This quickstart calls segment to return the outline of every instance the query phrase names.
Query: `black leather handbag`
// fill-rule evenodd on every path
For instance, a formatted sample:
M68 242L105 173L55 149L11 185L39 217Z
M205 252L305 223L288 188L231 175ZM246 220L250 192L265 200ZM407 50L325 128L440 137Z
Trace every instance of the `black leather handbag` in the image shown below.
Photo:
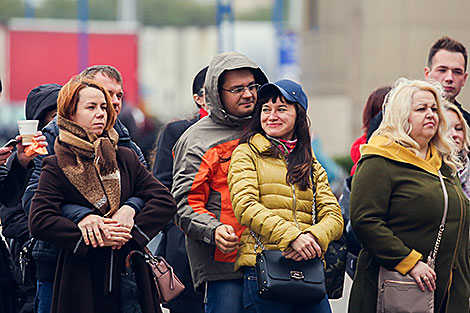
M326 295L324 272L322 259L318 258L307 260L296 261L284 258L281 251L273 250L264 250L256 256L256 269L258 280L258 290L261 297L272 299L280 299L288 301L302 301L316 303L320 302Z

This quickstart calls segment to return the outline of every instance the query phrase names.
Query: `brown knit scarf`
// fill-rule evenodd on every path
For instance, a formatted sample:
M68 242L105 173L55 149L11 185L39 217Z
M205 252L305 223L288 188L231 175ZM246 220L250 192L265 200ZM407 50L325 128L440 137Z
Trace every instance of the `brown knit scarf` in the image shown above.
M120 174L116 158L117 143L119 138L117 132L113 129L106 131L99 137L76 123L63 117L58 116L57 122L59 127L59 136L56 140L54 147L58 162L59 167L68 179L87 200L104 215L110 217L119 209L121 188L120 183Z

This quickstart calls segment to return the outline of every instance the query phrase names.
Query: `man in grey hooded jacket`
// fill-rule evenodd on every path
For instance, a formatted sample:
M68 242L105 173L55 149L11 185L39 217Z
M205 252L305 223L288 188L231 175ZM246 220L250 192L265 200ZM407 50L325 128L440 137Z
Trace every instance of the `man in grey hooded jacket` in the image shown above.
M242 295L243 287L242 274L234 271L234 266L239 238L244 229L237 221L234 216L227 184L227 174L232 152L238 144L242 128L251 118L251 114L255 106L259 87L268 81L266 76L256 64L243 54L235 52L217 54L211 61L205 80L206 102L210 110L210 115L202 119L188 129L180 138L173 149L175 157L174 162L172 191L178 206L178 211L175 217L176 224L187 234L187 250L195 289L201 291L206 286L206 312L216 312L235 313L244 312Z

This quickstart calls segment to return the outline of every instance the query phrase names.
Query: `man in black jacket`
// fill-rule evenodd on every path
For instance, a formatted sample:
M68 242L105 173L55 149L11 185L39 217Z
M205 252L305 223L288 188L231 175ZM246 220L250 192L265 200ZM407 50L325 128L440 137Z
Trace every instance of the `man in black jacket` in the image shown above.
M35 153L29 156L24 153L25 148L20 141L17 145L17 151L12 153L14 146L0 148L0 205L14 206L20 201L34 166L32 159L38 155ZM9 256L9 252L3 240L0 238L0 312L5 313L15 313L19 311L23 305L25 295L20 292L11 271L12 265ZM47 146L46 138L39 132L34 136L41 146ZM6 228L5 218L2 215L2 226ZM2 91L2 85L0 79L0 96ZM4 163L8 161L8 165ZM20 137L15 138L20 140Z
M21 202L18 203L14 206L8 206L0 208L0 216L2 223L2 234L7 240L9 247L13 268L13 274L20 288L26 295L26 300L19 313L33 312L33 300L36 293L36 288L35 267L32 260L29 260L27 267L23 262L23 271L20 265L20 252L23 246L29 239L28 218L25 213ZM41 129L53 119L55 115L57 106L57 96L62 86L55 84L44 84L35 88L28 94L25 106L25 113L26 119L38 120L39 124L38 128ZM25 181L23 191L26 186L29 179L28 174L28 180ZM32 167L29 172L32 172Z
M186 312L190 306L192 313L204 313L203 295L195 293L193 286L185 243L185 234L171 221L162 231L163 235L155 254L164 256L168 262L172 265L177 275L186 287L182 294L163 306L170 309L170 313ZM172 149L178 139L187 129L201 118L207 115L208 111L204 98L204 82L208 67L208 65L198 72L193 81L192 91L195 103L199 110L197 116L189 120L180 120L168 123L163 127L161 132L157 141L157 149L156 158L153 170L154 176L158 179L171 191L173 178L173 162Z

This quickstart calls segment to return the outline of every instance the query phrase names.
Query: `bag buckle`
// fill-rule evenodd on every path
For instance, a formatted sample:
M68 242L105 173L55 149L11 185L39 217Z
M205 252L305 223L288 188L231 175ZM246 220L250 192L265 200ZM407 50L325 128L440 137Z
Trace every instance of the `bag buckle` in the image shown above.
M291 278L298 280L304 279L304 276L302 271L297 271L293 270L295 271L290 271L290 274Z

